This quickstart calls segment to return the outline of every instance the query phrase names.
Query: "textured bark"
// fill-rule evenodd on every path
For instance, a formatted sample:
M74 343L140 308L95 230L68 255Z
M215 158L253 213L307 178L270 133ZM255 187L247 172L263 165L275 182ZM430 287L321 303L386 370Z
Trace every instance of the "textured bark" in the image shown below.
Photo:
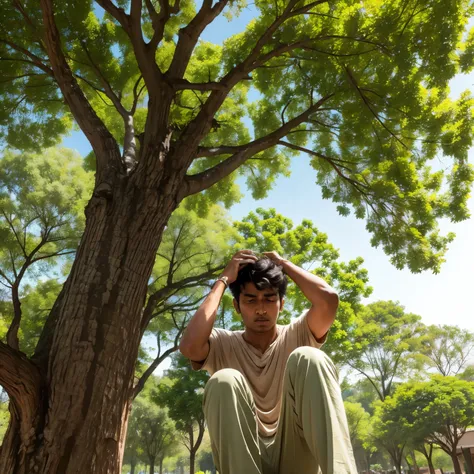
M1 347L0 380L13 400L13 420L2 448L0 470L1 474L80 474L117 474L121 472L123 448L133 391L134 370L141 336L141 317L146 297L147 285L163 230L177 203L176 198L180 177L151 172L141 181L118 176L109 198L96 193L86 207L86 228L69 277L45 328L46 334L42 336L38 360L47 363L43 375L48 394L46 411L41 414L41 376L32 369L33 364L7 346ZM26 373L37 378L31 381L31 396L26 394L23 386L15 396L4 381L12 370L1 370L5 356L13 359L24 372L12 376L11 386L20 380L22 384ZM160 183L157 187L151 187L147 179ZM41 421L45 413L46 421L43 426ZM23 370L22 363L29 371Z

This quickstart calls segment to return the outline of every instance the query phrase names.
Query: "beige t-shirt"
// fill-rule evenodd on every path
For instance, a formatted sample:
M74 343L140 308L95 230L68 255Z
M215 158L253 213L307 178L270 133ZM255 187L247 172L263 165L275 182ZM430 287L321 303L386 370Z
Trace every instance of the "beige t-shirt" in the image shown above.
M278 336L271 344L263 354L257 349L245 341L243 337L244 330L232 331L214 328L209 339L210 345L209 353L201 368L208 371L211 376L219 370L226 368L236 369L244 375L251 389L256 406L258 426L260 435L264 437L273 436L276 432L280 413L282 390L284 373L289 355L298 347L305 346L320 348L326 340L327 334L318 342L312 333L308 325L305 311L301 316L294 320L288 325L277 325ZM199 368L198 364L193 364L194 368Z

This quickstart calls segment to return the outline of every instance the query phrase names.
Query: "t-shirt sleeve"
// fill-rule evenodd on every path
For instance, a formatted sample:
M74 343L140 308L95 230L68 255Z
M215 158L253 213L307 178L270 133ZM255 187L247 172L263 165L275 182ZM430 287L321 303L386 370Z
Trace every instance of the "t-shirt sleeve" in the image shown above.
M211 375L221 368L222 362L223 353L222 349L225 344L225 340L228 336L226 331L218 328L213 328L213 329L209 338L209 353L204 361L191 361L192 368L195 370L204 370L208 371Z
M288 327L289 335L296 340L297 347L306 346L320 348L326 341L329 331L321 338L317 340L311 331L308 322L307 317L308 309L303 314L297 318L290 323Z

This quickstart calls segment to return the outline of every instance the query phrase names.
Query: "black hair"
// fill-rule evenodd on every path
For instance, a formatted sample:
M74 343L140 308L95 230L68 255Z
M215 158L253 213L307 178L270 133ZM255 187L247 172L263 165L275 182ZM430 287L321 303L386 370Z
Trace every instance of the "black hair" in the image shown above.
M229 285L230 290L238 304L241 291L246 283L253 283L258 290L262 290L268 288L273 288L278 290L280 302L285 295L288 283L288 280L281 266L276 264L274 261L267 257L262 257L254 263L250 263L240 270L238 273L237 279Z

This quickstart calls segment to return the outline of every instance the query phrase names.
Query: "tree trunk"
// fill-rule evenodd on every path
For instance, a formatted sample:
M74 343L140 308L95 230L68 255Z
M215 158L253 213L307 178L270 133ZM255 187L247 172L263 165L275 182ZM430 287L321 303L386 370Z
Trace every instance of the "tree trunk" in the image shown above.
M414 467L416 474L420 474L420 469L418 465L416 460L416 456L414 450L412 450L411 453L412 458Z
M427 461L430 472L430 474L435 474L435 469L432 460L432 456L422 451L421 450L422 454L424 454Z
M191 450L190 453L190 474L194 474L195 472L195 456L196 452L193 450Z
M163 474L163 457L160 458L159 469L159 473L162 474Z
M11 349L0 345L0 382L9 395L15 413L0 451L0 473L5 474L117 474L121 472L124 442L133 388L135 363L142 334L141 317L147 291L147 286L163 231L171 214L178 204L176 198L180 182L149 168L147 176L133 175L128 179L121 175L106 194L96 191L86 207L86 227L69 277L40 339L42 358L48 364L40 370L45 391L37 387L34 406L37 413L29 413L31 393L18 393L21 387L4 377L17 368L6 364L4 356L11 357ZM26 364L18 351L17 362Z
M130 474L135 474L135 472L136 462L134 461L131 462Z
M150 467L149 474L154 474L155 465L155 461L156 460L152 459L150 461Z
M462 471L458 456L457 455L456 451L454 451L451 455L452 460L455 474L462 474Z

